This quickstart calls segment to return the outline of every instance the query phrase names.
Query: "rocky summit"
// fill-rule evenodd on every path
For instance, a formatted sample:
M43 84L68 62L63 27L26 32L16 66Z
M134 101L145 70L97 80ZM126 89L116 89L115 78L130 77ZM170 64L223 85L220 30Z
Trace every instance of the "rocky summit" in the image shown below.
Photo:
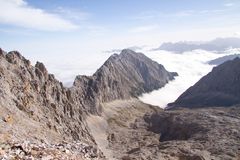
M141 53L137 53L128 49L124 49L119 55L117 54L112 55L92 76L77 76L74 82L74 86L75 90L83 92L85 106L91 105L87 108L98 110L91 110L91 112L98 112L101 110L101 106L99 104L119 99L128 99L132 97L137 97L143 93L149 92L162 87L176 76L177 76L177 72L167 72L163 65L156 63L158 62L153 61Z
M187 107L191 108L200 107L207 107L226 106L230 106L235 105L240 103L240 59L238 58L233 59L235 60L231 60L224 63L214 68L213 68L212 72L211 72L205 76L181 95L174 103L170 104L169 103L170 108L177 107Z

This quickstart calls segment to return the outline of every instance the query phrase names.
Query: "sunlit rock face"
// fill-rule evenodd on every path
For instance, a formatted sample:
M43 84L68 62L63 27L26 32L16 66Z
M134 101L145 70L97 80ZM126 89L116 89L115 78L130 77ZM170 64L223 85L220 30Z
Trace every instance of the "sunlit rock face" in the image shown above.
M107 102L118 99L128 99L132 97L136 97L144 93L149 92L162 87L170 81L178 74L174 72L169 72L165 69L163 65L156 63L158 62L153 61L141 53L137 53L128 49L124 49L119 55L117 54L112 55L92 76L77 76L74 83L74 87L83 92L85 102L88 106L90 103L90 108L98 110L94 110L98 112L102 109L94 106L98 106L101 102Z

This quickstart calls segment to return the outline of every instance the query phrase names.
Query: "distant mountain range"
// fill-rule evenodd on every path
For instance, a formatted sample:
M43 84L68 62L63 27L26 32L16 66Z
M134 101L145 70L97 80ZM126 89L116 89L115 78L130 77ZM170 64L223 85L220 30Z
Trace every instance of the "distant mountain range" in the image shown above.
M240 54L231 54L233 55L229 55L225 56L212 60L208 62L208 64L213 65L219 65L229 60L232 60L238 57L240 57Z
M181 95L180 96L174 103L169 104L168 108L181 107L193 108L204 107L211 107L232 106L238 104L240 104L240 58L236 58L233 60L231 60L224 63L216 67L214 67L212 71L201 79L195 85L191 87Z
M229 48L240 48L240 38L232 37L228 37L230 38L218 38L211 41L203 42L194 42L187 41L172 43L173 42L163 43L159 48L153 49L156 50L164 50L173 52L177 53L181 53L185 52L199 49L209 51L215 51L220 53L224 51Z

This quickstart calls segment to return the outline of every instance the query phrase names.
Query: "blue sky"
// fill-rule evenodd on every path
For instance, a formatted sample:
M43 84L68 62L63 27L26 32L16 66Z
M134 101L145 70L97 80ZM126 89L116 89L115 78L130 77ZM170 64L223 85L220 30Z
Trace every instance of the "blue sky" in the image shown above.
M153 45L157 46L166 41L193 40L208 40L217 37L239 36L240 32L240 0L203 0L199 1L193 0L0 0L0 47L7 51L14 50L18 50L33 61L39 60L45 62L51 69L51 62L56 60L55 68L60 66L63 63L73 63L77 62L87 64L97 63L100 58L105 59L108 55L101 53L104 51L119 48L124 48L132 46Z
M65 44L64 38L68 42L81 42L88 45L92 42L99 43L107 43L114 45L111 47L130 45L141 45L154 43L156 44L165 41L190 40L197 40L210 39L219 36L231 36L239 32L240 20L240 2L237 0L203 0L199 1L189 0L103 0L40 0L0 0L0 7L3 12L0 13L0 30L1 36L0 41L2 45L6 45L6 49L17 48L13 44L19 44L36 43L41 44L47 41L47 43L59 43L60 39ZM108 47L102 44L103 49ZM111 44L114 40L115 44Z

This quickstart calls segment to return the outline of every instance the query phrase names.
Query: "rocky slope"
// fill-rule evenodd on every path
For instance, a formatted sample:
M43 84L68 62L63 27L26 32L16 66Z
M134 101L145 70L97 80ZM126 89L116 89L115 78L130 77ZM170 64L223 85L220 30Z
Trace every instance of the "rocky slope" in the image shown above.
M126 108L122 107L125 103L121 103L121 108L119 108L115 115L108 119L109 124L108 135L109 147L112 151L115 158L125 160L136 160L140 159L147 160L238 160L240 157L240 136L239 138L240 130L239 126L240 118L240 107L222 108L214 108L187 110L189 109L169 111L162 111L159 109L142 104L136 103L133 107L129 107L125 104ZM145 116L141 114L148 112ZM131 121L126 121L125 119L130 120Z
M102 109L98 105L105 102L109 102L118 99L128 99L132 97L137 97L143 93L151 91L162 87L171 80L178 74L174 72L169 72L161 65L153 61L141 53L137 53L128 49L124 49L119 55L115 54L110 57L104 64L101 68L100 67L94 75L89 77L85 76L77 76L74 82L74 87L79 91L80 89L83 93L85 105L90 105L89 108L93 108L98 110L91 110L91 112L98 112Z
M30 157L39 158L50 155L54 158L66 156L78 158L83 157L93 159L104 159L102 152L98 149L94 138L86 122L86 117L90 114L102 114L100 105L104 102L108 102L117 99L127 99L138 96L140 94L164 86L168 81L173 79L176 73L167 72L162 65L156 63L140 53L136 53L129 50L125 50L119 55L112 55L99 70L92 77L78 76L70 89L65 87L53 75L49 73L43 64L39 62L34 66L18 52L14 51L7 53L0 49L0 140L2 146L0 150L0 159L3 154L9 158L20 158L25 159ZM56 146L62 146L60 151ZM36 155L31 155L33 151ZM65 154L66 149L68 153Z
M217 67L213 68L212 72L211 72L205 76L181 95L174 103L168 105L171 107L186 107L193 108L198 107L202 107L229 106L234 105L240 103L240 58L233 59L235 60L225 62Z
M29 155L31 150L24 150L22 145L25 139L30 146L26 146L31 148L31 145L35 145L36 152L44 157L44 150L48 148L51 143L53 145L58 144L69 143L73 141L79 141L92 148L94 152L94 157L102 158L103 156L97 148L94 139L90 133L85 121L84 120L87 114L79 101L75 101L76 96L70 89L63 87L62 83L55 79L53 75L48 73L43 63L37 62L35 66L32 66L29 61L22 56L16 51L5 53L0 49L0 129L0 139L1 145L10 147L2 147L0 157L3 153L9 159L13 158L20 155L14 153L12 154L17 143L16 152L20 154L21 151L23 157ZM79 150L79 154L78 157L86 155ZM70 150L69 154L73 154ZM47 147L41 147L42 145Z
M55 79L53 75L48 73L43 63L37 62L35 66L31 66L30 61L27 60L17 52L13 51L6 54L0 53L0 86L0 94L1 116L5 122L12 121L11 129L16 124L16 130L19 130L17 136L25 136L29 131L33 138L36 133L35 129L44 132L44 128L55 133L77 140L82 139L92 140L92 137L88 133L86 125L83 121L85 114L79 101L74 101L74 97L71 90L63 87L62 83ZM6 123L4 128L6 129L10 126ZM29 123L24 124L27 120ZM47 138L51 137L50 133ZM31 127L27 126L31 124Z

